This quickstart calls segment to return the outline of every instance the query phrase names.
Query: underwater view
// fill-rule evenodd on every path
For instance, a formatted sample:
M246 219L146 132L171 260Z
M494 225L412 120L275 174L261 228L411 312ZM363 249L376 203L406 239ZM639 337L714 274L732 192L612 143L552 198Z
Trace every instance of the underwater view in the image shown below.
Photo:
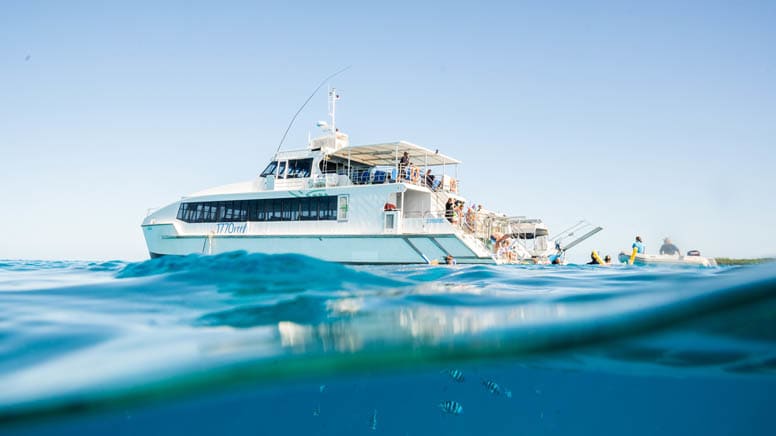
M701 434L773 434L776 379L776 265L698 268L599 266L345 266L296 255L267 255L236 252L213 256L166 257L142 262L0 261L0 435L190 434L411 435Z

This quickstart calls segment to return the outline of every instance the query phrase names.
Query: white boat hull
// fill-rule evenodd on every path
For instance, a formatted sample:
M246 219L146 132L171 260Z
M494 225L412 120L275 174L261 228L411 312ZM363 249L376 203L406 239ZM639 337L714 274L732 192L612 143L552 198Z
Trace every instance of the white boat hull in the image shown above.
M493 256L478 255L454 234L403 234L381 235L207 235L179 235L172 224L143 225L144 233L151 257L157 257L166 255L217 254L238 250L270 254L300 254L334 262L353 264L426 264L435 260L442 263L445 256L452 255L458 263L494 264Z

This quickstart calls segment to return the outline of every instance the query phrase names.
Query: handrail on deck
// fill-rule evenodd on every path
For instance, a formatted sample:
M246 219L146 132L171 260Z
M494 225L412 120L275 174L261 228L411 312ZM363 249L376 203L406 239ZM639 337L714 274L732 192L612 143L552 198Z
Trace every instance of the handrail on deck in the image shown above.
M420 167L413 167L416 169L411 171L410 168L389 168L391 169L370 168L346 171L342 170L338 171L322 172L323 177L329 174L346 175L352 184L357 185L372 185L390 183L406 183L428 188L433 192L438 192L442 191L457 194L460 187L460 181L450 176L434 176L433 180L427 181L425 176L420 169Z

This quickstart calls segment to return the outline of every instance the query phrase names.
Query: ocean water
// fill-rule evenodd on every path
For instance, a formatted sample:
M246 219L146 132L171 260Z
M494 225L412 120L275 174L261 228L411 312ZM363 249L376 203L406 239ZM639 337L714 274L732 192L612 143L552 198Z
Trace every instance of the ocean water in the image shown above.
M234 254L164 258L134 263L0 261L0 435L188 434L413 435L700 434L707 435L776 434L776 265L708 269L569 266L474 266L350 267L293 255Z

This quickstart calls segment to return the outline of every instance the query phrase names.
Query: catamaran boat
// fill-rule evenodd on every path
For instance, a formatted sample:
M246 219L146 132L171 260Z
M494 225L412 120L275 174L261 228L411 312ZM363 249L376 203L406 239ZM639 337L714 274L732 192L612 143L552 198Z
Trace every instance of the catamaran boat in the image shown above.
M330 123L319 122L323 135L309 140L307 148L277 152L267 166L255 179L196 192L149 214L141 224L151 258L165 255L214 254L238 250L271 254L296 253L336 262L358 264L413 264L442 262L451 257L458 263L548 263L547 256L558 247L547 247L547 230L540 221L518 220L468 204L460 193L461 183L457 176L458 160L434 150L405 141L352 146L347 135L335 127L336 89L329 92ZM529 240L540 245L530 249L525 241Z

